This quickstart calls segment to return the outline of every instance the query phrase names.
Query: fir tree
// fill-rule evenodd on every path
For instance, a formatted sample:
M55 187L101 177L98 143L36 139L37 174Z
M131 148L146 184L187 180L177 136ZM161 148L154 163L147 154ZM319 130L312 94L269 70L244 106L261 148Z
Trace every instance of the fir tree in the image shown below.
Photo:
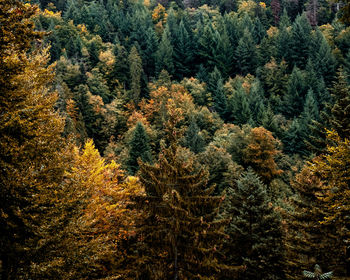
M144 127L142 123L138 122L135 127L132 137L129 144L130 148L129 149L129 156L126 163L127 167L128 170L130 174L134 175L139 168L138 160L140 157L142 161L147 162L151 162L152 160L151 150L149 144L149 140L146 132Z
M284 251L282 243L282 235L281 220L279 216L272 207L266 192L266 188L255 173L250 169L242 174L236 182L236 186L227 188L226 199L224 205L224 216L231 219L230 223L226 230L230 237L225 247L227 249L228 263L237 263L245 266L246 270L238 278L243 280L248 279L260 280L269 279L284 279L283 267Z
M310 52L310 56L313 62L314 69L317 71L318 77L323 77L326 83L330 83L333 79L335 72L335 66L336 62L332 52L331 48L328 43L321 31L317 29L313 37L314 37L311 46L312 52Z

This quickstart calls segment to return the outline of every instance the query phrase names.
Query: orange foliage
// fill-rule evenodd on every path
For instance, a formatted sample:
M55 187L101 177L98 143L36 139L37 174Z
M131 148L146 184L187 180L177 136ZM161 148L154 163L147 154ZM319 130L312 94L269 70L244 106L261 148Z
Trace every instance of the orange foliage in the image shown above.
M280 142L273 137L271 132L262 127L257 127L252 129L248 137L248 146L243 150L244 156L244 161L246 165L251 166L254 170L261 178L265 183L269 183L276 176L282 173L282 170L278 169L277 165L275 161L275 156L281 152L277 148Z

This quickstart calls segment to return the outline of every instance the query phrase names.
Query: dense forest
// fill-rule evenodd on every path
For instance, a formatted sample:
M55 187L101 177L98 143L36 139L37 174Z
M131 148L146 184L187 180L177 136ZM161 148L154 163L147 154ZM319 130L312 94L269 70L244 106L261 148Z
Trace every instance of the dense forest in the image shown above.
M68 279L209 280L256 280L331 279L350 279L350 3L324 0L176 0L34 0L29 2L17 0L0 0L0 280Z

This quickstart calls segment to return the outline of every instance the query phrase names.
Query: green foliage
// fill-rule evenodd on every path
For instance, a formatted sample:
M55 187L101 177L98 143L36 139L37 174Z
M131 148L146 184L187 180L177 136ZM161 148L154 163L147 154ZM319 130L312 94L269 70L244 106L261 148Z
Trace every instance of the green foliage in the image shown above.
M157 164L153 167L142 162L140 177L141 183L145 186L146 196L138 198L139 206L143 211L143 218L138 226L137 233L140 238L136 260L135 279L165 279L169 277L181 279L210 279L225 274L230 277L235 270L232 265L223 265L220 254L226 235L224 231L225 220L217 219L218 209L222 201L222 197L212 195L213 187L207 188L208 172L202 169L197 170L194 164L192 155L185 150L177 147L173 144L168 148L163 148Z
M135 46L133 46L128 57L130 73L131 80L130 83L130 96L132 101L136 104L138 103L140 97L141 87L142 62L142 61L139 55Z
M249 73L254 74L257 64L257 54L256 47L251 34L248 29L247 27L244 31L242 38L240 39L237 47L235 51L235 60L237 64L238 72L243 75L245 75Z
M201 136L199 128L196 123L194 119L195 118L191 118L190 124L185 134L185 146L189 148L192 152L197 154L198 153L202 152L204 150L205 144L203 137Z
M135 127L133 133L132 138L130 141L129 146L130 146L129 150L129 154L126 165L127 165L128 172L132 175L134 175L139 168L139 165L138 160L140 159L144 162L152 162L152 158L151 151L149 144L149 140L146 132L144 127L142 123L138 122Z
M245 271L240 274L239 279L284 279L283 266L283 258L284 252L282 242L282 233L281 220L279 216L272 206L266 192L266 186L264 186L257 175L250 169L242 174L236 182L235 186L227 189L224 205L224 216L231 219L226 231L230 238L225 247L229 263L236 263L246 266Z
M298 67L304 69L310 52L311 36L310 37L311 31L311 27L305 13L296 17L296 21L292 24L291 37L291 50L290 57L286 58L289 65Z
M170 32L168 26L164 29L159 46L159 47L155 55L156 71L156 73L160 73L162 70L166 70L171 76L174 72L173 53L173 46L171 45L170 36L171 38Z

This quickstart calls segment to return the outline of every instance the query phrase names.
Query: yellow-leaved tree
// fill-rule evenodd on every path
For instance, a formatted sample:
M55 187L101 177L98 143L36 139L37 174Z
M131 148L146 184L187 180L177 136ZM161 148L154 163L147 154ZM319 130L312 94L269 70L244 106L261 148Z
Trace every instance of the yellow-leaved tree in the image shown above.
M43 264L37 269L37 276L46 279L115 279L110 277L121 276L126 259L128 239L134 235L134 224L138 214L132 207L132 196L143 194L143 190L136 177L126 177L118 164L114 162L106 163L91 140L86 143L82 153L76 148L73 154L73 162L71 168L65 173L64 190L58 204L62 206L61 215L57 218L62 227L60 232L56 232L55 243L51 251L56 253Z
M54 204L55 195L63 176L65 165L64 155L66 146L61 136L65 122L53 108L57 98L55 93L50 90L50 83L53 78L53 67L47 67L48 59L47 49L42 47L41 33L35 31L31 18L37 12L37 7L15 0L0 0L0 132L0 267L1 279L29 279L30 267L33 259L45 257L38 252L45 242L44 233L46 229L42 226L47 223Z
M332 130L333 131L327 131L327 140L331 143L327 145L326 153L314 159L310 164L310 168L324 180L323 193L318 196L325 204L327 210L323 221L322 222L333 226L337 228L338 238L343 241L343 247L346 252L346 260L344 260L347 272L347 276L350 276L350 251L348 247L350 240L350 140L347 138L341 138L338 133Z

